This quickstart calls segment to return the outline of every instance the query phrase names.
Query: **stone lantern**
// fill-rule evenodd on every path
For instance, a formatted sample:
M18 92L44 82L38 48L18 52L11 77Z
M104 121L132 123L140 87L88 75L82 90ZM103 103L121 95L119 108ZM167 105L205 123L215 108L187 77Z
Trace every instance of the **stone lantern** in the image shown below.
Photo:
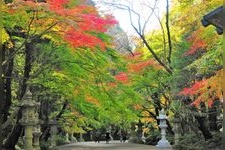
M32 142L33 140L33 126L37 124L37 119L35 115L35 110L36 104L32 99L32 93L28 90L25 94L24 99L21 104L22 112L22 117L20 121L19 119L19 123L24 127L25 140L24 138L24 148L27 150L34 150Z
M33 141L33 145L35 150L40 150L40 144L39 139L41 135L41 126L40 125L42 124L42 120L38 119L39 117L38 118L39 114L38 116L38 110L40 105L41 104L36 102L36 108L35 117L37 120L37 124L34 126L33 131L33 137L34 135Z
M50 148L54 147L55 145L56 147L56 141L57 127L57 123L58 125L57 120L53 119L55 120L53 120L49 122L50 128L51 140L50 138L51 144Z
M178 115L179 114L175 114L174 119L173 123L174 121L174 125L173 130L175 134L174 137L174 147L175 147L179 144L180 132L180 125L181 121Z
M167 126L166 121L168 118L165 114L164 110L163 108L160 112L159 116L156 118L160 120L160 124L159 126L161 129L161 140L159 140L156 146L159 150L167 150L172 149L170 143L167 141L166 136L166 130Z

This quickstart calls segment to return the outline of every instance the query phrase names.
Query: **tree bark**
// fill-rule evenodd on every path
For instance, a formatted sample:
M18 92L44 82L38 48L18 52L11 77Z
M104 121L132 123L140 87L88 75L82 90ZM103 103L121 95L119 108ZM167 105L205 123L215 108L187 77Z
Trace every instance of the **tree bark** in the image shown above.
M29 79L30 75L32 61L32 44L34 43L30 42L32 43L26 43L25 46L25 63L24 70L23 81L19 89L20 89L18 93L18 100L20 100L21 101L26 91L27 85L27 80ZM22 131L22 127L19 122L19 121L22 117L22 111L20 107L20 109L16 119L16 124L13 129L12 131L7 138L4 144L3 143L3 147L10 150L14 150Z
M206 117L204 116L205 117L197 116L196 117L196 118L199 124L199 128L202 132L204 136L205 140L211 139L212 137L212 135L209 129L206 124Z
M41 139L44 139L42 140L47 141L50 136L50 126L49 125L45 125L47 126L45 127L42 136L41 134ZM55 118L57 121L58 121L66 109L66 108L68 105L68 101L66 100L63 105L60 112L59 112Z
M15 146L18 141L19 138L22 132L22 128L23 129L19 122L18 123L18 119L17 122L12 131L5 142L2 147L6 149L7 150L15 150ZM22 116L22 110L20 109L18 113L17 118L21 118Z
M4 67L3 68L4 74L3 72L4 77L4 81L3 84L4 82L3 99L3 107L2 111L3 119L3 123L6 122L9 115L9 110L11 106L12 102L12 95L11 91L12 93L11 84L13 67L14 63L14 59L10 60L12 61L9 61L8 65ZM5 56L6 50L5 46L3 46L3 54L4 52L3 56ZM9 53L10 56L13 52L13 49L11 48L12 49L8 49Z

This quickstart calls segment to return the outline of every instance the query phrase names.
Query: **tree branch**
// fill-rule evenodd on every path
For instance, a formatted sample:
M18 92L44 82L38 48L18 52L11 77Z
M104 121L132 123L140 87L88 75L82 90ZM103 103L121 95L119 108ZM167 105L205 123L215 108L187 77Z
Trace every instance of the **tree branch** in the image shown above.
M169 47L169 51L167 61L168 59L168 61L170 65L171 61L172 47L171 38L169 24L169 0L167 0L166 13L166 24L167 34Z

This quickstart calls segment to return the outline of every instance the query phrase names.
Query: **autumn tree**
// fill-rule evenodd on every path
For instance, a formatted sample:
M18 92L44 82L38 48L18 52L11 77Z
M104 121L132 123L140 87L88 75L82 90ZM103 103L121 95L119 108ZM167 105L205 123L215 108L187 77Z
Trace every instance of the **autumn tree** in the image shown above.
M157 3L153 4L142 3L142 11L135 10L132 2L115 1L112 3L108 1L103 1L109 6L126 11L129 15L131 25L140 39L139 45L137 45L135 52L140 52L144 53L144 56L135 64L130 65L131 70L138 72L137 81L144 81L139 84L143 87L137 89L140 91L148 91L145 86L149 86L151 91L150 97L153 95L154 87L156 91L157 95L162 95L161 97L166 99L168 105L164 106L169 108L172 113L179 113L179 110L184 110L183 107L179 108L180 104L188 108L191 103L198 107L201 102L212 105L212 97L214 97L216 101L221 98L221 88L211 88L213 83L219 85L215 82L210 82L210 78L214 76L219 82L221 77L220 70L222 69L221 60L221 40L215 32L215 28L211 27L206 30L201 24L201 20L204 15L215 8L221 6L221 1L207 1L207 5L202 1L172 1L172 4L167 1L165 16L160 20L158 16L159 25L161 30L155 30L149 33L145 30L152 14L157 16ZM196 118L201 125L200 128L206 139L211 137L208 129L204 125L199 118ZM152 62L156 62L163 68L153 71L149 71L147 68L152 65ZM148 7L147 17L142 15L144 11L144 7ZM150 92L142 92L144 96L148 97ZM181 93L186 94L187 97L180 97ZM162 104L153 106L160 108ZM135 57L135 53L131 53L131 55ZM169 6L171 6L171 10L169 12ZM155 73L157 78L153 78ZM191 91L197 91L192 94ZM199 81L195 80L200 77ZM142 70L146 70L146 72L142 72ZM196 92L200 89L200 93ZM183 102L179 100L183 98ZM149 99L153 100L153 98L148 98ZM154 110L153 113L155 115Z
M22 133L22 127L19 123L21 116L20 104L28 86L37 100L41 102L41 118L45 121L52 119L60 120L66 118L64 114L70 112L81 116L86 126L92 123L96 124L102 119L94 118L99 108L103 111L99 113L103 118L106 117L112 121L107 115L103 116L105 111L104 107L111 107L113 104L117 106L115 112L125 110L122 101L117 105L112 101L114 98L109 99L106 88L102 83L106 84L110 80L114 80L111 75L105 76L113 62L118 57L110 46L110 37L104 33L110 26L116 23L110 16L100 17L94 7L83 2L69 3L72 1L48 1L44 2L20 1L4 2L3 7L4 16L3 23L3 61L2 66L4 70L3 75L5 85L4 90L3 114L4 118L3 126L4 134L4 147L8 149L14 149L15 145ZM97 103L98 100L93 101L98 94L103 92L104 98L99 100L108 102L108 105L101 105L102 109ZM49 135L49 127L45 123L42 127L43 134L41 138L47 139ZM66 129L69 127L62 123L62 129ZM89 109L92 104L94 109ZM96 93L94 97L92 93Z

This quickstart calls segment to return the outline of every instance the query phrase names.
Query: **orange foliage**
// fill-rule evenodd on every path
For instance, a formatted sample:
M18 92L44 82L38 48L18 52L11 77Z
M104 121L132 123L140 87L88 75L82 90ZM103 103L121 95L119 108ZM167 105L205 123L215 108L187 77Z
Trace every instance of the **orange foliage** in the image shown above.
M112 82L111 82L107 84L109 85L107 86L112 87L117 87L116 83Z
M91 96L86 96L86 101L90 103L94 104L98 106L100 105L99 100L98 100L95 98Z
M66 41L68 41L74 48L79 47L88 47L94 49L92 48L98 47L102 49L103 50L105 50L105 43L100 39L96 37L89 34L84 33L80 32L78 32L74 29L72 29L68 30L65 34L65 37L64 37Z
M206 80L203 80L195 82L192 86L188 88L184 88L178 95L187 95L185 96L189 95L193 95L199 93L202 87L203 88L206 84Z
M132 54L129 54L125 56L125 60L126 59L130 62L127 67L128 67L128 71L132 73L133 72L139 72L146 68L147 67L151 66L155 68L155 69L159 69L163 66L161 66L152 59L143 60L145 59L143 59L144 53L142 52L136 51Z
M195 39L192 44L188 51L184 53L185 56L190 55L192 55L196 53L197 51L202 50L206 47L207 43L206 45L206 41L205 43L202 39Z
M135 106L134 104L134 109L137 110L141 110L142 108L142 106L138 104L136 104Z
M202 30L197 30L195 31L194 31L192 35L188 38L188 41L192 43L188 51L187 51L183 54L186 56L195 54L196 52L202 50L206 48L207 44L204 40L200 38L200 37Z
M135 64L132 64L128 65L128 70L131 72L138 72L147 67L148 66L155 64L154 63L154 61L152 60L146 60L148 61L139 62Z
M119 73L115 76L114 76L116 80L124 84L130 83L129 82L128 77L126 73L125 72L121 72Z
M48 0L45 2L38 2L31 0L26 1L22 0L16 0L11 3L7 5L8 9L8 13L13 14L20 10L38 10L37 16L34 17L31 26L36 31L44 31L47 29L49 30L45 33L54 33L54 36L58 36L62 38L67 42L74 48L82 47L87 47L92 49L99 48L104 50L107 44L96 34L106 32L109 26L116 24L118 22L111 16L101 17L98 13L97 9L93 6L87 5L84 2L71 6L70 0Z
M199 106L200 103L203 102L207 102L208 106L211 107L214 101L221 98L222 96L222 86L221 84L223 80L223 70L220 70L215 73L217 74L207 79L200 81L195 82L192 86L188 88L184 88L179 94L179 95L192 96L197 96L193 102L192 101L192 105Z
M129 60L134 60L138 59L139 60L142 56L143 58L143 52L139 52L137 51L132 54L129 54L124 57Z

